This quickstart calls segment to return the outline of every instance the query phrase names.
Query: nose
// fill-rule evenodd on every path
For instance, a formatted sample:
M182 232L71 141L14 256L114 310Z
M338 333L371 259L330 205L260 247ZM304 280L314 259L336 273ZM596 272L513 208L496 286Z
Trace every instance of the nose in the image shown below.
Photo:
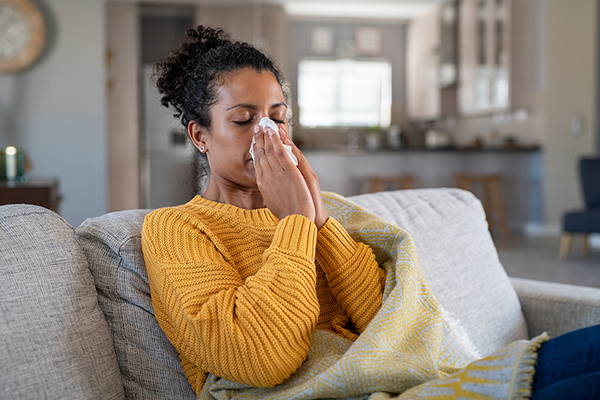
M277 124L268 117L263 117L259 122L259 126L261 126L264 130L267 126L270 128L275 132L278 133L279 130Z

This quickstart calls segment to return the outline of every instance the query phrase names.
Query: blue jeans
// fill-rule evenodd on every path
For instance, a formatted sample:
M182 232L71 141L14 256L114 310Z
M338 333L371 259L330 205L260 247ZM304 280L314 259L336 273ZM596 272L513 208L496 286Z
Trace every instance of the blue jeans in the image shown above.
M600 399L600 324L568 333L552 339L544 343L539 350L533 384L532 400L585 399Z

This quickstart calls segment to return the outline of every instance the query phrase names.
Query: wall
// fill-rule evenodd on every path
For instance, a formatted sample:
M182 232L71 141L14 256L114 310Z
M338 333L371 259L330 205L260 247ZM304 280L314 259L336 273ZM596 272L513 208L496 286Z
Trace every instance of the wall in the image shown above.
M287 78L292 84L292 90L294 98L294 121L297 127L298 110L296 100L297 65L303 58L316 59L335 59L335 55L317 56L312 53L311 46L311 37L312 29L318 27L330 27L333 33L333 44L335 48L341 41L354 40L354 33L356 28L361 26L381 28L382 34L382 54L372 59L387 59L392 65L392 107L391 124L403 124L406 114L405 50L406 42L406 21L384 22L366 21L362 22L339 20L320 20L315 21L300 19L292 21L290 28L291 70ZM303 128L302 136L309 147L331 143L346 144L348 127L341 128L318 128L313 129ZM369 59L369 57L362 56L355 59ZM300 130L294 129L294 135L298 135Z
M107 87L107 107L109 178L109 212L140 207L140 181L141 175L139 158L135 155L139 154L140 132L140 86L139 82L140 48L140 27L139 6L135 3L110 2L106 4Z
M289 61L290 57L289 53L288 18L282 6L273 4L264 4L257 2L235 5L225 5L205 4L199 3L196 8L195 23L221 28L232 35L234 39L249 42L266 52L275 62L285 76L289 78Z
M406 77L407 96L410 100L407 105L407 113L413 118L420 120L429 120L441 114L441 90L431 90L438 85L436 68L441 50L436 51L433 49L441 49L441 36L440 11L436 10L432 12L410 21L407 28L406 61Z
M547 0L547 52L546 103L544 140L545 156L545 213L547 228L551 231L557 232L560 228L563 214L568 209L581 207L583 203L577 168L577 161L580 156L593 154L596 149L596 84L598 71L597 58L598 39L597 34L597 2L593 0L579 0L575 2L566 2L562 0ZM583 133L575 137L571 131L571 121L574 116L581 116L583 120Z
M106 133L104 51L105 30L104 21L104 0L43 0L43 5L49 14L50 46L40 61L32 68L19 74L0 76L0 147L12 144L22 147L27 151L34 165L30 176L57 177L60 181L60 192L64 198L60 208L64 218L73 225L78 225L87 217L101 214L107 211L107 140Z

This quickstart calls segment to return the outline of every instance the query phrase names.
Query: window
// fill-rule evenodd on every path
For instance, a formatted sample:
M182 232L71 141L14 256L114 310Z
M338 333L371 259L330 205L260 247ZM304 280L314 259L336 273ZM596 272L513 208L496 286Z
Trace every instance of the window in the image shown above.
M298 80L298 92L299 120L301 125L310 127L355 126L375 126L388 127L390 123L391 103L391 66L390 62L372 61L357 61L344 59L335 61L304 60L299 63Z

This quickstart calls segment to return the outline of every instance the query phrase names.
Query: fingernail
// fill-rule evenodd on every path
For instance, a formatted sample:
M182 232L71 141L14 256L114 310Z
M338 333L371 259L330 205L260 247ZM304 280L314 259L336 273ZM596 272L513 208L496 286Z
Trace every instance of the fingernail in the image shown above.
M260 131L260 127L259 125L255 125L254 128L254 133L258 133Z

